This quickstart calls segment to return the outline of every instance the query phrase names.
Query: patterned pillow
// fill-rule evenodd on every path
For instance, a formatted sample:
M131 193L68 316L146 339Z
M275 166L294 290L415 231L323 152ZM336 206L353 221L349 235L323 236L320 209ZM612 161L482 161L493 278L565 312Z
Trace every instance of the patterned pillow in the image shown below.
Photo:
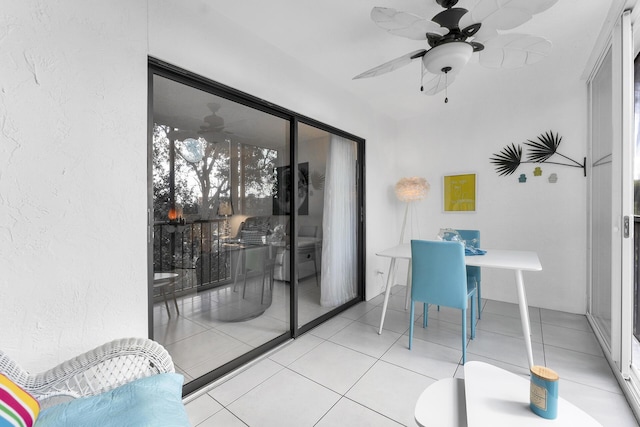
M17 385L4 375L0 374L0 426L8 426L33 427L40 410L39 404L36 399Z

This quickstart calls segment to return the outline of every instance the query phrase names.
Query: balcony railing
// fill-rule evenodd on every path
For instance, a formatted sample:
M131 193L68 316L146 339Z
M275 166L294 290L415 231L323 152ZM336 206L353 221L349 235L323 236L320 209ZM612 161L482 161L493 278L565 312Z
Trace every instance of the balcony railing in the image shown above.
M231 281L231 260L229 252L222 248L221 230L223 230L224 220L212 219L214 220L199 220L192 222L155 222L154 227L154 241L153 252L154 272L175 272L179 274L176 284L176 294L185 294L224 285Z

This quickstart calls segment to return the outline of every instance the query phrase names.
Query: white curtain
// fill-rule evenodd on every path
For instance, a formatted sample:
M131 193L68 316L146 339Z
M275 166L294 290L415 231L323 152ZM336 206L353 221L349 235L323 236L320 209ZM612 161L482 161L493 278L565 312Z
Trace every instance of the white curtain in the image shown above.
M321 306L334 307L340 305L354 298L357 294L357 263L356 259L357 249L357 229L356 148L354 142L344 138L332 135L329 148L325 177L324 210L323 215L323 244L322 249L321 300Z

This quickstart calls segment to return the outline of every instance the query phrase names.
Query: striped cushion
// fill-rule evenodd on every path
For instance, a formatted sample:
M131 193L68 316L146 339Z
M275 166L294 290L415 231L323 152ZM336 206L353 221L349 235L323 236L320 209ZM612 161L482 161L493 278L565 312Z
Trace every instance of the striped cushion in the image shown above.
M13 427L33 427L40 410L39 404L37 400L5 376L0 373L0 427L10 426Z

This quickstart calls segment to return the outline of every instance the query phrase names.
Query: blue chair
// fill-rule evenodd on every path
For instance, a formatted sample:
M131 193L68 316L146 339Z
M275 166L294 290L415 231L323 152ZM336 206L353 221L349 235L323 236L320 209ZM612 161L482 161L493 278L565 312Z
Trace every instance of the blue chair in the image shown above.
M476 292L475 280L468 281L465 266L465 253L463 244L459 242L411 240L412 262L412 278L409 341L409 350L412 346L414 320L415 302L424 302L423 328L427 326L428 310L428 304L457 308L462 310L462 355L463 365L466 361L467 313L468 301L471 297L471 339L475 338L475 308L474 299Z
M481 268L476 266L467 266L467 276L475 280L477 289L478 319L482 318L481 317ZM479 230L456 230L460 235L461 238L465 241L467 245L476 248L480 248L480 234Z

